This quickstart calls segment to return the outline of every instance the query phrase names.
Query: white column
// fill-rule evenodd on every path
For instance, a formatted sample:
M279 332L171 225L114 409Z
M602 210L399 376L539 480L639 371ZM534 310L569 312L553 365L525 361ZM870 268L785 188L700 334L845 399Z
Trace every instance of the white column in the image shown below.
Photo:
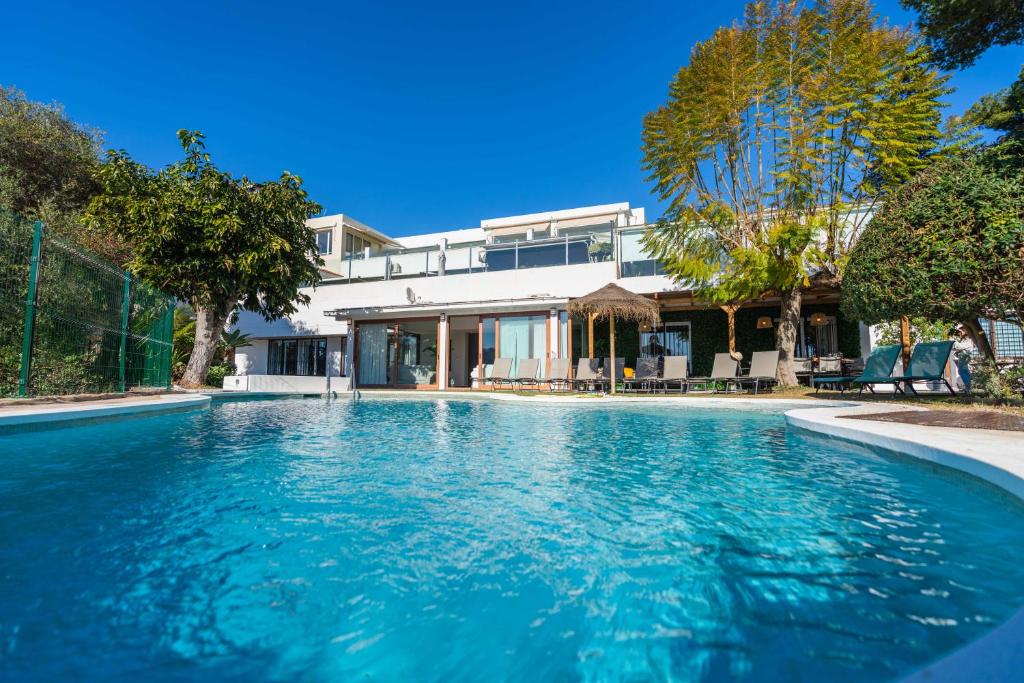
M549 312L549 358L548 367L550 367L550 360L555 359L559 357L559 310L552 308ZM549 374L549 370L545 374L546 378Z
M441 314L439 327L437 375L438 389L442 391L446 390L448 385L448 359L449 337L449 322L446 314Z
M355 361L354 357L355 349L355 327L353 322L350 318L347 322L347 329L345 357L343 374L349 378L349 386L355 389Z

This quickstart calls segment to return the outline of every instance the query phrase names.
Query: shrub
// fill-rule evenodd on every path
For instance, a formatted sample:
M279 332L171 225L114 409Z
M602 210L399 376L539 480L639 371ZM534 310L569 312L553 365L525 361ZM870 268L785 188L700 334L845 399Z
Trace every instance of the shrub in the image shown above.
M235 365L228 363L216 365L211 367L207 375L206 382L207 386L222 387L225 376L234 374L235 370Z

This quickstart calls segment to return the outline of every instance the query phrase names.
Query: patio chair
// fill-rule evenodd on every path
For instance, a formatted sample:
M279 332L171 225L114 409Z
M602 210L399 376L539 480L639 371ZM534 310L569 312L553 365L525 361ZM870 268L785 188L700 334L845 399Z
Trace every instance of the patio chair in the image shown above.
M688 374L688 360L687 356L665 356L663 368L660 378L657 380L657 384L665 388L666 394L671 384L672 385L678 384L680 394L686 389Z
M846 375L818 377L812 379L812 385L817 393L824 385L844 391L855 383L864 382L873 393L872 385L879 383L891 383L893 379L891 375L902 349L901 345L883 345L875 347L871 352L865 362L863 371L860 376Z
M610 372L612 360L611 358L606 358L601 369L598 382L601 386L610 388L612 377ZM621 381L624 377L625 357L617 357L614 360L615 366L614 381Z
M777 375L779 359L779 350L753 352L749 374L736 379L737 386L751 385L756 395L762 386L772 387L777 381Z
M816 375L835 375L842 374L842 365L843 359L841 355L833 355L820 357L818 361Z
M570 381L571 386L575 389L582 387L593 387L601 378L598 369L599 360L592 358L579 358L576 373L574 379Z
M569 387L572 381L569 377L570 363L570 359L566 358L551 359L550 368L550 377L546 381L550 390L554 391L556 386L562 389Z
M624 391L638 391L642 389L648 390L658 378L658 358L654 357L638 358L636 370L633 377L624 379Z
M730 386L734 384L737 376L738 362L728 353L717 353L715 356L711 375L706 377L701 377L689 378L686 383L688 391L691 386L703 386L706 391L710 386L712 391L717 391L716 384L724 381L726 393Z
M914 348L906 370L902 375L894 376L886 379L894 384L895 389L893 395L898 392L906 394L906 388L917 397L918 393L914 387L915 382L941 382L955 397L956 391L944 375L954 345L953 341L919 342ZM854 381L862 387L867 386L871 390L872 380L859 379Z
M539 382L537 378L539 363L539 359L535 358L529 358L520 360L515 378L511 380L513 387L517 384L521 390L527 385L538 386Z
M507 384L512 386L514 382L510 376L513 358L498 358L493 362L491 375L489 379L492 390L496 389L498 385Z

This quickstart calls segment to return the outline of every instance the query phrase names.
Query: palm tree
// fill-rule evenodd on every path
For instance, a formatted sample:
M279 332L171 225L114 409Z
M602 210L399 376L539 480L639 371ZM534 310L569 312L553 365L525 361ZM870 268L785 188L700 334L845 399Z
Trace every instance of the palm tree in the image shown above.
M226 360L234 366L236 348L250 346L250 335L243 333L236 329L229 332L226 331L222 332L220 343L221 348L226 352Z

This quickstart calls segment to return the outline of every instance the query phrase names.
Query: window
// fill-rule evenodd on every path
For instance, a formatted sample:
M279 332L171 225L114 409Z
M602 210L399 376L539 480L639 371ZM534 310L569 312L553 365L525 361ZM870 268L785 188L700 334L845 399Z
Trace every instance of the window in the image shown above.
M268 375L326 376L327 359L326 348L327 339L284 339L268 341Z
M318 249L320 254L329 254L332 252L333 240L333 229L317 231L316 236Z
M660 326L655 326L649 331L640 331L640 341L639 358L665 356L686 356L688 365L692 365L692 355L690 351L690 322L671 322Z
M811 325L810 316L801 318L795 348L795 358L808 358L834 355L839 354L837 328L837 320L835 316L827 316L827 324L816 326ZM776 333L779 325L779 318L774 319Z
M371 246L370 241L350 232L346 232L344 240L345 252L345 258L351 257L358 258L362 256L367 248Z
M1024 334L1020 326L1007 321L995 321L993 324L994 349L997 356L1002 357L1024 357Z

